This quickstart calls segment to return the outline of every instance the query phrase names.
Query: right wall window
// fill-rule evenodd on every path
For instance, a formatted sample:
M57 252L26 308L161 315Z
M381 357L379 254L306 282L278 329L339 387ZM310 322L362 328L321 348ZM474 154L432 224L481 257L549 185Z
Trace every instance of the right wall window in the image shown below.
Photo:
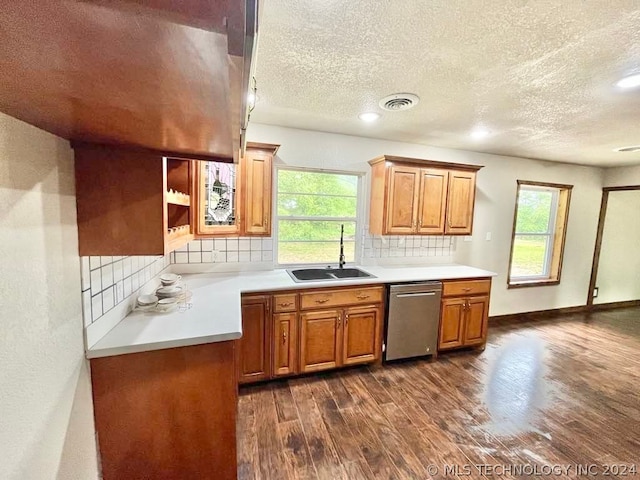
M571 192L573 186L518 180L517 196L514 218L508 280L509 288L530 286L551 285L560 283L560 278Z

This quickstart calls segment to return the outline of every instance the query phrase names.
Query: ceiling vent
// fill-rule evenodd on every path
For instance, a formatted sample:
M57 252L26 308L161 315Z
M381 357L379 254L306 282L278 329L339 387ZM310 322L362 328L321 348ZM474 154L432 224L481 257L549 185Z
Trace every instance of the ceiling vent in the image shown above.
M636 146L631 146L618 148L614 149L614 151L619 152L636 152L640 151L640 145L634 145Z
M419 98L417 95L408 93L396 93L383 98L379 103L379 106L383 109L389 111L398 111L407 110L413 107L419 103Z

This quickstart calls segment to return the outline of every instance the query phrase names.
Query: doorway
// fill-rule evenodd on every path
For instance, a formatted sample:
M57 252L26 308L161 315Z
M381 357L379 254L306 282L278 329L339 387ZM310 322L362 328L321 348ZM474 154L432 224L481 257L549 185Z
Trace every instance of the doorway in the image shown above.
M640 301L640 249L638 245L640 238L640 186L629 186L627 187L612 187L604 188L592 268L591 278L587 301L587 305L616 304L623 304Z

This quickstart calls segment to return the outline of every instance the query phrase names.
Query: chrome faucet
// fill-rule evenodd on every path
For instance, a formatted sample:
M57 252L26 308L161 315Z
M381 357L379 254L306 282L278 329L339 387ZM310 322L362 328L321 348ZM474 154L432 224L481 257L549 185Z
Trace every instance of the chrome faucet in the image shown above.
M343 269L345 264L344 245L343 237L344 233L344 224L342 224L341 227L340 245L339 264L339 269Z

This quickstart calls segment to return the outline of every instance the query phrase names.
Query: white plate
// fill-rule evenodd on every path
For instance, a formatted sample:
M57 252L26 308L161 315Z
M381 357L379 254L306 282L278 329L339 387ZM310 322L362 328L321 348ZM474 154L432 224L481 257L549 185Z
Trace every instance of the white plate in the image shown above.
M182 287L178 286L164 286L166 287L161 287L156 290L156 295L161 298L176 297L180 296L183 292Z
M141 306L154 305L158 302L159 298L155 295L149 295L142 295L137 298L137 304Z
M177 306L177 299L175 298L166 298L159 300L159 301L156 307L157 310L163 312L167 312L172 310L176 308Z

